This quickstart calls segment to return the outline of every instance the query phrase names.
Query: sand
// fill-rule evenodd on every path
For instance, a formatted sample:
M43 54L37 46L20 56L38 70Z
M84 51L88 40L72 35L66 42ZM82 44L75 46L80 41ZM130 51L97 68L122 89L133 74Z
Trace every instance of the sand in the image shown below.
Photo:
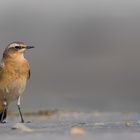
M91 113L75 112L56 112L55 114L49 115L41 114L43 115L25 115L25 123L23 124L19 122L20 118L19 117L14 115L10 115L7 119L7 123L3 124L0 124L0 138L6 140L28 140L32 139L35 140L39 139L44 140L48 139L49 140L84 140L88 139L88 140L92 139L101 140L126 140L124 139L131 140L139 140L140 138L140 114L136 113L105 113L95 112Z

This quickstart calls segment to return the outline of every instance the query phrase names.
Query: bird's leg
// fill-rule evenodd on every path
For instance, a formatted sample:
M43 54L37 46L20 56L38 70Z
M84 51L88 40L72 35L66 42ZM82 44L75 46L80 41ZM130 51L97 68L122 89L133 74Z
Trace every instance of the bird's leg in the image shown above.
M0 123L5 123L7 122L3 120L6 118L7 111L7 107L8 105L6 100L2 103L4 104L4 108L2 112L2 117L1 115Z
M20 107L20 97L18 97L17 104L18 109L21 119L21 123L24 123L24 121Z
M0 123L6 123L6 121L4 121L4 116L6 109L7 108L5 108L2 113L2 117L1 118Z

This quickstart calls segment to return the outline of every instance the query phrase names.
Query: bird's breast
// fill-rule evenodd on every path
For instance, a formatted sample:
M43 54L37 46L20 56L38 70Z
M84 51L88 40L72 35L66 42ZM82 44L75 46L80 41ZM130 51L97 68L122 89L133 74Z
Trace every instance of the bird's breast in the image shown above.
M16 80L20 80L24 79L22 80L27 80L28 76L29 69L29 65L26 59L22 59L24 60L12 60L6 61L5 68L4 66L3 76L5 76L4 79L10 79L10 81Z
M3 97L7 99L8 100L14 100L20 96L23 92L25 88L27 79L28 78L29 66L28 62L26 60L18 61L14 61L11 60L7 61L4 65L4 67L0 74L0 98L4 98Z

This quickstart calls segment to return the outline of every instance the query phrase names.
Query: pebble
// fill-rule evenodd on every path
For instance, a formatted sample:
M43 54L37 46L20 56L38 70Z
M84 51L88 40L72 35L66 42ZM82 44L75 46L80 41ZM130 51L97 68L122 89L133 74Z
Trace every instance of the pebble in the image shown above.
M72 129L71 127L70 134L75 135L81 135L86 133L84 132L86 132L84 128L78 127L73 127Z
M33 129L32 129L28 127L24 125L26 124L21 123L16 123L14 126L13 125L11 129L16 130L14 129L19 130L20 130L24 132L33 132Z

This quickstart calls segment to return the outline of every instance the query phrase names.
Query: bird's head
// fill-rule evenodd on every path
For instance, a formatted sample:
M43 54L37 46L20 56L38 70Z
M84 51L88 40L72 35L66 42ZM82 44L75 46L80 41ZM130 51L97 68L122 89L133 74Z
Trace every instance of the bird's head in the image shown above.
M14 43L10 43L6 48L4 52L4 56L16 56L20 55L18 56L23 55L24 51L30 49L34 48L34 46L29 46L25 44L22 42L12 42Z

